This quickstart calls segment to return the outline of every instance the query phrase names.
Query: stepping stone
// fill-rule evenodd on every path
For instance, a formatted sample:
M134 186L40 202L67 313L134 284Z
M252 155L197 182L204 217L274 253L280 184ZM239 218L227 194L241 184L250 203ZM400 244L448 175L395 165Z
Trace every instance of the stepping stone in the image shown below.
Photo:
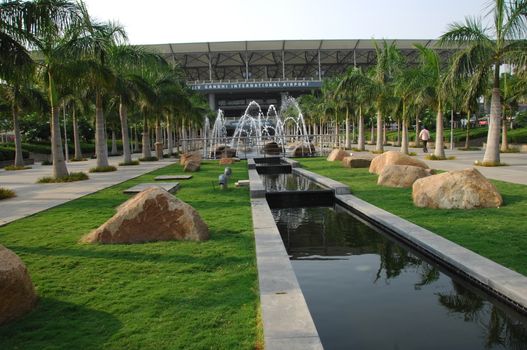
M129 194L133 194L138 193L148 188L153 187L159 187L171 193L172 193L176 192L179 188L180 186L178 182L169 182L165 183L145 183L139 184L128 189L123 191L123 193Z
M194 176L190 175L162 175L155 177L156 182L157 181L170 180L187 180L192 178Z

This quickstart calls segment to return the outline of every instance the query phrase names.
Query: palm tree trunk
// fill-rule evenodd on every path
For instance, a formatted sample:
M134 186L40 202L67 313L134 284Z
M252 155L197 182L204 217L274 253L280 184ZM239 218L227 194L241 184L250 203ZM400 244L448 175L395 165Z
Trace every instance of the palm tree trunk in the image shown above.
M465 144L465 149L468 150L469 148L469 135L470 123L471 115L470 110L467 115L466 135Z
M407 124L408 122L406 118L403 118L402 122L402 126L401 145L400 152L404 154L409 154L408 141L408 126Z
M415 137L415 147L419 148L418 147L420 146L419 133L419 113L417 113L415 118L416 122L416 126L415 128L416 132Z
M96 95L96 140L96 159L97 157L96 166L99 167L106 167L109 165L108 160L108 147L106 139L105 126L104 115L103 113L102 98L99 92L97 90Z
M51 110L51 142L52 150L51 148L52 158L52 176L55 178L64 177L69 175L64 158L60 129L59 110L56 105L55 89L54 82L51 70L48 70L48 79L49 89L48 87Z
M443 139L444 135L443 118L443 114L441 105L439 103L438 110L436 120L436 133L435 148L434 155L439 158L445 158L444 145L444 141Z
M167 124L166 128L167 134L167 139L168 155L171 156L173 155L173 149L174 147L172 135L172 124L169 116L167 116Z
M112 155L116 155L118 154L117 143L116 134L114 129L112 127L111 133L112 131L112 148L111 153Z
M53 172L52 176L55 178L64 177L69 175L64 158L61 136L60 131L59 109L55 106L52 105L51 110L52 115L51 126L51 138L52 152Z
M19 122L18 114L18 110L13 102L12 108L13 126L15 135L15 157L14 166L17 167L23 167L24 165L23 154L21 143L21 136Z
M144 114L144 118L142 140L142 157L145 158L150 158L151 156L150 141L149 134L148 121L146 117L146 114Z
M506 152L509 148L509 146L507 136L507 120L506 116L503 116L502 121L502 136L501 151Z
M401 121L399 120L397 120L397 137L396 146L400 146L401 144Z
M346 132L345 139L345 147L346 149L350 149L351 148L350 133L350 126L349 113L349 109L350 108L346 107L345 127L345 134Z
M483 163L494 165L498 165L500 162L499 141L500 135L501 113L502 109L500 93L499 70L500 69L499 64L496 64L494 68L494 81L491 100L489 127L486 147L483 159Z
M74 152L75 150L74 158L77 160L82 160L82 152L80 143L79 130L78 121L76 116L76 112L75 105L72 112L73 133L74 143Z
M375 137L373 136L375 135L374 130L374 125L372 120L371 125L370 140L370 144L374 144Z
M383 132L383 123L382 114L379 108L377 111L377 141L375 150L379 152L383 152L384 150L383 139L384 141Z
M131 163L132 160L131 155L131 150L129 142L128 126L127 113L127 106L123 103L121 98L119 106L119 112L121 124L122 139L123 153L123 161L126 165L126 163Z
M357 148L361 151L365 149L365 131L364 118L362 114L362 109L360 105L359 107L359 112L358 131L358 139Z

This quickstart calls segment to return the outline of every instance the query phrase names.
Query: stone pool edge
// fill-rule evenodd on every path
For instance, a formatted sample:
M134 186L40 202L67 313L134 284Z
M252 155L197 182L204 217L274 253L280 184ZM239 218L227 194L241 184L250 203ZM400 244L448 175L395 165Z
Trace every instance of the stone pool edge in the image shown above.
M527 312L527 277L520 274L438 235L417 225L377 207L350 194L349 187L339 182L301 168L295 168L292 172L305 176L318 183L335 191L335 198L349 207L367 217L376 223L388 229L401 238L413 244L428 254L449 266L465 277L472 280Z
M265 197L265 190L262 182L255 169L249 168L250 189L251 197L251 207L255 240L259 287L265 345L265 349L323 349L319 336L293 269L279 232Z

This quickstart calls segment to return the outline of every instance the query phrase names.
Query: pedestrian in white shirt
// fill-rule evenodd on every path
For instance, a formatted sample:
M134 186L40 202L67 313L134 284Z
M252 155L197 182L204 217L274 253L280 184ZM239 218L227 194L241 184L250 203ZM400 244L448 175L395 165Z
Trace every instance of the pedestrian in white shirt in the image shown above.
M419 136L420 139L423 143L423 151L424 153L428 153L427 144L430 138L430 136L429 132L425 126L424 126L422 130L420 131Z

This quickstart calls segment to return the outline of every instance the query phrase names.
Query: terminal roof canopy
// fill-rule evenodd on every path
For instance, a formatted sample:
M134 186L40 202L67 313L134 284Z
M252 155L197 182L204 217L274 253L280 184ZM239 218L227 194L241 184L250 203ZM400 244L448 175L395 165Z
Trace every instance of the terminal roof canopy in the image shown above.
M343 73L349 66L355 66L368 68L375 63L375 42L380 44L381 40L349 39L351 40L281 40L259 41L206 42L200 43L172 43L142 46L148 50L160 53L171 62L180 66L184 71L189 82L224 81L236 81L311 80L317 80ZM438 48L436 40L422 39L411 40L384 39L388 42L392 42L399 48L409 64L416 64L418 60L418 52L414 45L419 44L437 49L443 58L450 56L453 50L446 48Z

